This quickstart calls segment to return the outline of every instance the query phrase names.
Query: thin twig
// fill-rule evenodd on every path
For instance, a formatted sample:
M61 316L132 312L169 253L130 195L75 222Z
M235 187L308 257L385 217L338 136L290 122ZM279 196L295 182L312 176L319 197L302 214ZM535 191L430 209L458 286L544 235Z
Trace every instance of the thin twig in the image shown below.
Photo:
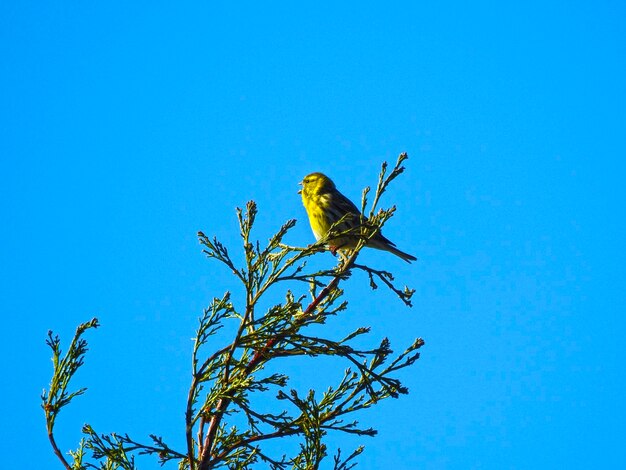
M211 450L214 444L214 439L220 424L223 415L230 404L231 399L222 397L219 400L215 410L209 422L209 428L205 437L202 452L200 455L200 463L199 470L204 470L208 468L207 464L211 455ZM239 341L247 324L247 321L251 314L252 305L249 304L246 309L246 313L240 324L238 331L235 338L228 351L225 363L225 368L222 381L225 385L229 382L230 374L230 364L233 355L239 343Z
M59 459L67 470L72 470L72 469L67 461L63 455L60 451L57 445L54 437L52 431L48 431L48 437L51 444L54 452Z
M187 406L185 415L186 429L186 438L188 454L189 466L189 470L195 470L195 464L193 440L192 434L193 430L192 416L193 412L192 407L196 391L197 383L197 378L194 374L192 381L189 391L187 402Z

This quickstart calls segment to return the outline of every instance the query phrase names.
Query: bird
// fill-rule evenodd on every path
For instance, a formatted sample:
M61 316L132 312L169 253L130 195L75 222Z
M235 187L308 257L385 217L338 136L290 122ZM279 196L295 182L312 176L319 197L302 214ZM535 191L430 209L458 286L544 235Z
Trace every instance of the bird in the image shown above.
M361 225L361 220L367 221L353 202L341 193L330 178L318 171L305 176L300 183L302 187L300 193L315 239L319 240L327 235L333 224L343 219L335 228L337 232L344 232ZM409 263L417 258L396 248L396 246L379 231L367 241L365 246L390 252ZM334 253L337 249L349 250L355 248L359 240L359 235L348 235L329 240L330 250Z

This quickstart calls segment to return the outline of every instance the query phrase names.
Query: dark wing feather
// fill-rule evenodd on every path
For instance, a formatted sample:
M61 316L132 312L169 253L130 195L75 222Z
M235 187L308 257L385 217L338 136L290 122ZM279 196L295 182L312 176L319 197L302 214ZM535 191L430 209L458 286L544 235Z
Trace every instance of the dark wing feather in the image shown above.
M338 221L348 214L354 215L351 217L345 217L342 223L336 228L340 231L348 230L358 225L359 221L360 212L356 206L346 197L338 191L333 192L328 194L330 202L326 209L329 219L330 225Z

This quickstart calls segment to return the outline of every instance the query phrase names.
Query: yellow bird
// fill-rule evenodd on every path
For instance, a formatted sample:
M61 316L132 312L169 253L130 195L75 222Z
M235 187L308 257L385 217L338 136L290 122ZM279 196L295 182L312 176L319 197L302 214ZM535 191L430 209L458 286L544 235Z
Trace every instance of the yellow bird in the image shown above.
M345 216L341 224L334 228L339 232L343 232L360 225L360 212L354 204L338 190L332 180L323 174L316 172L308 175L301 181L302 188L299 192L302 197L303 204L306 210L312 230L317 240L327 235L332 225L340 220ZM379 232L366 242L366 246L390 252L408 262L415 261L415 257L396 248L394 244ZM329 240L332 251L339 249L354 249L360 238L356 235Z

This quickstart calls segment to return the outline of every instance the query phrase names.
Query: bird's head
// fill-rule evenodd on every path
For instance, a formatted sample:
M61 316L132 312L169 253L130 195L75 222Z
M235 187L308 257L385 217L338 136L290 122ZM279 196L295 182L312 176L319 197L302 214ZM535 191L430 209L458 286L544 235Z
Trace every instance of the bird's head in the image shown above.
M331 191L335 189L335 185L330 178L321 173L317 172L316 173L312 173L306 176L300 183L302 185L302 189L298 193L309 195L319 194Z

